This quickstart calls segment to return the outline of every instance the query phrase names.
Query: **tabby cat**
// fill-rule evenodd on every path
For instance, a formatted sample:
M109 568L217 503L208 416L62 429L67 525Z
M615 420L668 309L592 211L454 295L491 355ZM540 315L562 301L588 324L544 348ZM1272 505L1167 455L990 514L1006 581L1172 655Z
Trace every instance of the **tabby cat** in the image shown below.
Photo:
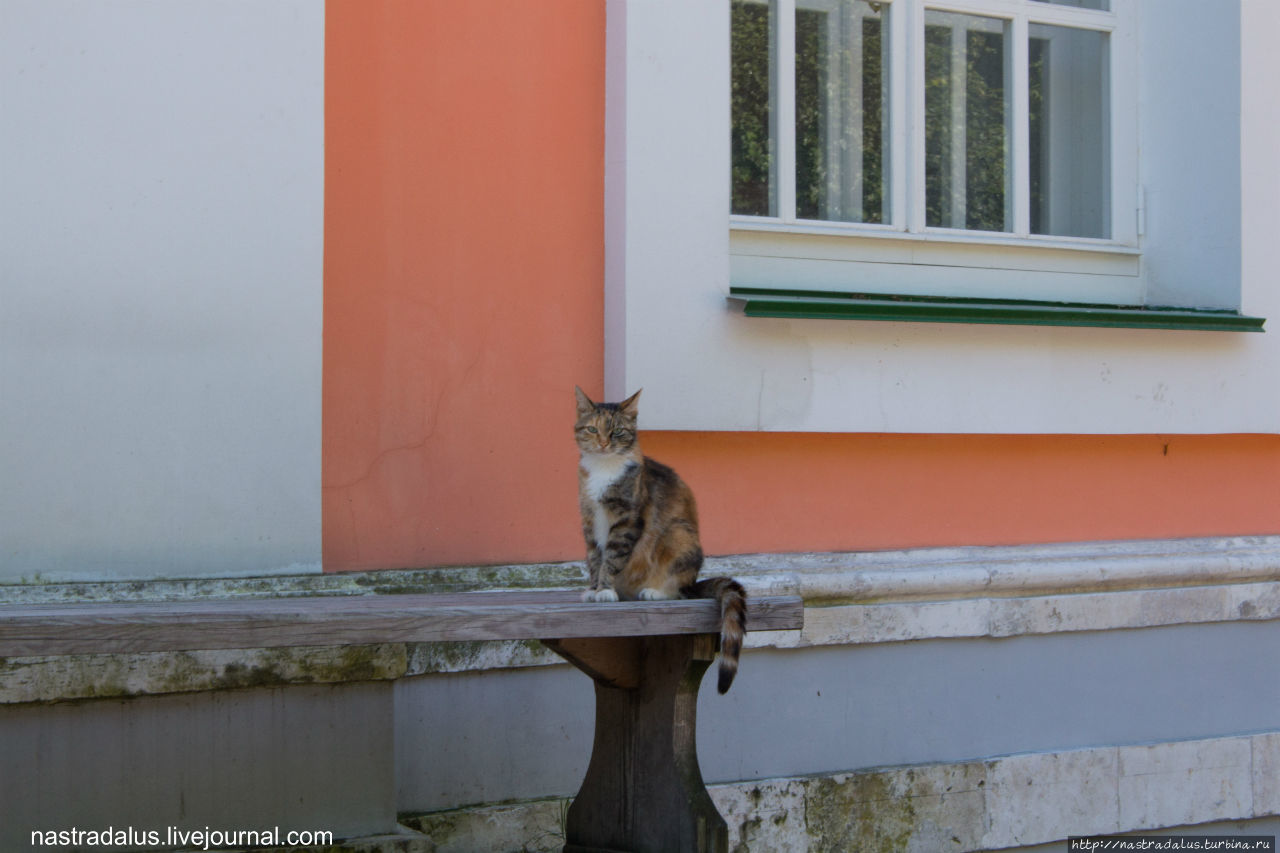
M651 600L685 598L716 598L722 616L721 655L718 690L725 694L735 677L745 629L745 591L740 584L727 576L696 580L703 563L695 501L690 489L671 468L642 455L637 442L638 392L620 403L595 403L579 388L574 387L577 400L576 441L580 452L579 497L583 532L586 543L590 586L583 596L584 601Z

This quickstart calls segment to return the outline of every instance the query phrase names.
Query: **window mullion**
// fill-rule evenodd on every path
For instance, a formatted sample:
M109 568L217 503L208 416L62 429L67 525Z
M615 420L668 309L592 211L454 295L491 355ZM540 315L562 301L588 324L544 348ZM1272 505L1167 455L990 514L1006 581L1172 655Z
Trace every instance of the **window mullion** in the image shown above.
M785 222L795 222L797 214L796 185L796 147L795 31L796 0L777 0L777 109L778 121L777 130L778 150L777 165L778 217Z
M1006 89L1011 99L1011 149L1010 153L1012 177L1012 226L1014 235L1024 237L1030 235L1030 118L1029 95L1029 24L1026 14L1018 14L1012 21L1011 62L1009 68L1010 80L1006 81Z
M1137 156L1137 95L1135 83L1138 73L1136 60L1137 50L1134 23L1135 10L1132 4L1126 2L1119 10L1118 25L1111 37L1109 54L1110 74L1108 133L1111 155L1111 237L1120 243L1136 246L1142 233L1139 229L1138 209L1142 201Z

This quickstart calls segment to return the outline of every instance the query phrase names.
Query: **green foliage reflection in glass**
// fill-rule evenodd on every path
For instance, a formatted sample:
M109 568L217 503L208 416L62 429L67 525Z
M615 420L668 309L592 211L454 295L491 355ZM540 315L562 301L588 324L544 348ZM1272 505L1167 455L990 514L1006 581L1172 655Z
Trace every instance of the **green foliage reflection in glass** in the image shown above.
M885 5L867 0L795 0L795 162L779 163L778 156L777 9L772 0L731 0L731 212L751 216L795 215L798 219L889 223L889 32ZM929 227L1001 232L1013 231L1011 148L1011 26L1006 20L927 9L924 24L924 129L925 224ZM1028 105L1029 225L1031 234L1099 238L1110 235L1109 52L1106 33L1032 23L1026 65ZM781 176L787 186L794 175L795 210L779 211L779 171L784 168L795 172ZM1063 5L1106 10L1107 0L1054 0Z
M797 217L805 219L879 223L886 222L887 174L885 167L887 83L884 29L880 9L862 0L843 0L799 6L796 12L796 169Z
M988 231L1011 231L1008 152L1009 144L1007 25L993 19L928 11L926 15L925 49L926 225Z
M773 144L771 107L770 40L773 4L756 0L734 0L731 5L731 143L732 155L731 178L731 213L765 216L775 215L772 169Z

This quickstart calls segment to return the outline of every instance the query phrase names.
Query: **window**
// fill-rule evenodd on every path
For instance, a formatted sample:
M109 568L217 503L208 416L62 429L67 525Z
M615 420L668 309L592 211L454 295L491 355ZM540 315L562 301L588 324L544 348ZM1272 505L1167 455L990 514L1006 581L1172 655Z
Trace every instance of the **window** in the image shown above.
M791 0L789 20L784 2L609 2L605 112L605 385L611 395L646 386L646 422L651 429L965 433L1212 432L1247 423L1236 414L1259 411L1254 355L1267 338L1165 329L1254 328L1244 304L1269 305L1265 280L1242 287L1242 184L1255 187L1263 154L1242 174L1241 89L1262 79L1242 58L1241 5L1235 0L1113 0L1104 8L1015 0L889 0L880 4ZM928 25L963 31L963 88L949 61L933 92L935 111L947 106L932 194L927 181L926 46L944 42ZM941 200L943 188L963 196L964 227L930 223L929 197ZM1004 144L1001 172L968 169L967 147ZM1086 63L1094 77L1065 74L1082 51L1106 52L1106 63ZM1064 126L1062 115L1086 115L1084 104L1098 119ZM950 198L933 216L960 217Z
M1136 136L1132 129L1136 90L1132 38L1126 13L1134 0L937 0L731 0L731 226L738 232L904 237L936 242L977 242L1009 247L1010 251L968 264L1097 273L1101 270L1046 255L1038 260L1023 249L1050 248L1134 255L1139 243ZM762 237L738 237L736 254L761 254ZM1136 260L1120 259L1108 268L1116 275L1134 277ZM828 254L812 243L802 253L809 257ZM836 254L851 260L847 246Z

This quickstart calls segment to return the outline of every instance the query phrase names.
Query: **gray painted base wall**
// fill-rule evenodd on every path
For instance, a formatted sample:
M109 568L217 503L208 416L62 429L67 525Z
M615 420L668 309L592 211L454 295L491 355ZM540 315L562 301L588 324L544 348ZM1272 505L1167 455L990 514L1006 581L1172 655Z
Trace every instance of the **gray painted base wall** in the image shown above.
M991 755L1070 749L1087 746L1201 738L1280 728L1280 622L1220 624L996 639L938 640L859 647L827 647L798 657L779 652L754 654L745 661L726 708L718 712L714 691L703 690L700 702L700 751L706 776L717 781L917 763L956 761ZM783 736L776 735L779 720L786 720Z
M434 811L467 804L576 794L590 758L594 728L594 690L588 678L566 665L525 669L439 675L403 679L395 683L397 762L397 807L400 812Z
M395 826L391 687L389 683L244 690L47 705L36 704L0 707L0 851L30 850L30 831L121 828L166 832L166 828L238 830L271 828L333 831L338 838L382 833Z
M707 680L699 702L698 741L702 772L708 783L847 771L881 766L969 760L989 756L1225 736L1280 728L1280 621L1213 624L995 639L936 640L797 650L748 649L732 691L721 698ZM396 682L399 810L409 812L433 811L471 803L575 794L590 755L594 700L588 680L564 666L426 676Z

